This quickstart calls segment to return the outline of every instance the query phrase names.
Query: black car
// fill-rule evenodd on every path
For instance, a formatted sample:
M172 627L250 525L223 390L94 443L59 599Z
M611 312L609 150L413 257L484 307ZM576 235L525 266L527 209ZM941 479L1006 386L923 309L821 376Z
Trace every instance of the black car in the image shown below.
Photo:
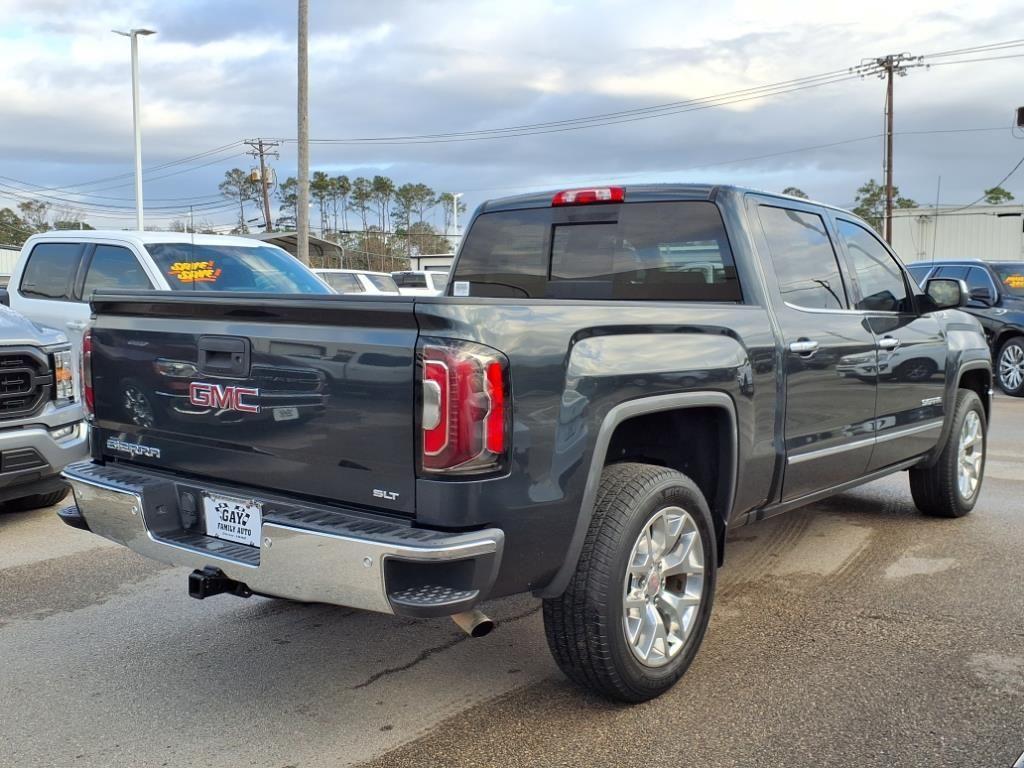
M970 292L970 301L964 309L977 317L983 326L993 354L998 380L1004 392L1013 396L1024 397L1024 262L987 262L979 260L923 262L909 265L908 270L922 287L928 279L939 277L965 280Z

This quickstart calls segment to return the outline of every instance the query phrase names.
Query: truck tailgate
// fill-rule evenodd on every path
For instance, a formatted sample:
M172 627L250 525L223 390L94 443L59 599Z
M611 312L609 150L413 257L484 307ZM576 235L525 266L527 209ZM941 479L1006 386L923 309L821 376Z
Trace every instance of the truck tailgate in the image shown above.
M417 330L412 301L398 297L364 300L347 297L304 298L209 294L202 295L152 294L96 298L93 303L96 315L91 344L95 412L94 455L251 487L408 514L414 513L414 377Z

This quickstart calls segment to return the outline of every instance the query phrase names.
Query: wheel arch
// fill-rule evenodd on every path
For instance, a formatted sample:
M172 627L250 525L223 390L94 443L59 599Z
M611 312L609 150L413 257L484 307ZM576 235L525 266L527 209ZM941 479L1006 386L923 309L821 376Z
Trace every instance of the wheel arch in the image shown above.
M714 414L704 427L713 424L718 437L716 473L701 473L701 479L691 477L705 495L711 509L716 529L717 556L719 564L723 558L725 533L735 497L738 467L738 434L736 410L732 398L723 392L712 391L667 394L630 400L611 408L602 421L591 458L586 484L572 537L566 550L565 559L548 585L534 591L537 596L546 598L555 597L564 592L575 570L592 517L602 471L606 465L615 461L643 461L637 454L611 455L622 442L616 442L616 435L639 420L655 418L661 419L671 414L683 419L690 414L706 420ZM679 464L685 464L685 455L680 462L658 461L656 457L648 457L648 463L657 463L681 470ZM720 464L724 461L727 465L723 472Z

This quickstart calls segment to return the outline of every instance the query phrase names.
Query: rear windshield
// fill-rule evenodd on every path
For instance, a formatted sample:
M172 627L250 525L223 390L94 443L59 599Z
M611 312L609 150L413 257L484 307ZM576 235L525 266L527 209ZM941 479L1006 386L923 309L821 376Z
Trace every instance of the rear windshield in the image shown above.
M741 293L730 246L717 205L703 201L685 201L536 209L489 213L479 216L471 227L452 282L469 282L469 295L486 297L698 301L740 301Z
M1000 290L1012 296L1020 298L1024 298L1024 263L1010 263L1000 264L990 263L991 268L996 275L999 283Z
M366 274L365 276L375 288L381 291L396 293L398 292L398 287L394 279L390 275Z
M428 288L427 284L426 275L422 273L410 272L401 272L397 273L393 273L392 276L397 287L410 288Z
M176 290L259 292L293 294L331 294L330 290L288 253L277 248L265 246L195 245L184 243L147 243L146 248L172 288Z

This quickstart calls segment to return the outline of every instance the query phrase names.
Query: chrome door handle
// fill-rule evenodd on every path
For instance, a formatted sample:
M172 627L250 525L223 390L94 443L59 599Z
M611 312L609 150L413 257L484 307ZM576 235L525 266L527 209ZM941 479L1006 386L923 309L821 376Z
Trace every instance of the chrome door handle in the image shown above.
M808 355L812 354L817 350L819 345L817 341L806 339L801 339L790 343L789 348L791 352L803 355Z
M898 338L890 336L885 336L878 340L877 345L879 349L889 351L897 349L900 345L900 341Z

